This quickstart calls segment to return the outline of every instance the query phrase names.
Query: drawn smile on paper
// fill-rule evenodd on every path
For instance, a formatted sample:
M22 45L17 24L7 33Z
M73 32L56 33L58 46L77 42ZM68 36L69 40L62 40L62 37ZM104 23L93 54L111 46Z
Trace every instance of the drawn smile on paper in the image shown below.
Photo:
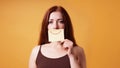
M54 34L58 34L62 31L60 30L53 30L55 29L49 31L51 32L49 33Z

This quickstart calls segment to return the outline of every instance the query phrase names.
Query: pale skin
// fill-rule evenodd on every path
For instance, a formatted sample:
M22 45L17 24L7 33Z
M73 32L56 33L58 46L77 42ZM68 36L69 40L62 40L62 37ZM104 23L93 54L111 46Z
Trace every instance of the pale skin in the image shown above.
M41 47L41 53L45 56L49 58L59 58L63 56L68 55L68 56L70 60L70 62L71 68L86 68L86 62L84 52L82 48L78 46L73 47L73 45L74 45L72 41L68 39L63 39L65 40L53 42L45 44L43 44L45 45ZM48 29L64 29L64 24L63 20L62 15L59 11L54 11L56 12L52 12L50 15L49 20ZM37 68L36 65L36 60L38 53L39 49L41 45L39 46L37 46L33 48L30 58L29 63L29 68ZM77 59L80 58L79 60Z

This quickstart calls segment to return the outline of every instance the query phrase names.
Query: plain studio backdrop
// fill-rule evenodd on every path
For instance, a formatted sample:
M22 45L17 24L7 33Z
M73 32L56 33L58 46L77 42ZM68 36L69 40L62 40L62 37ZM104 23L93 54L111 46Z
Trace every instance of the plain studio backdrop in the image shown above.
M28 63L30 54L33 47L36 46L38 41L39 35L41 28L41 22L45 13L47 9L54 5L60 5L64 7L68 12L70 16L73 23L74 33L77 42L79 46L83 47L85 51L87 64L87 68L120 68L120 0L10 0L0 0L0 68L28 68Z

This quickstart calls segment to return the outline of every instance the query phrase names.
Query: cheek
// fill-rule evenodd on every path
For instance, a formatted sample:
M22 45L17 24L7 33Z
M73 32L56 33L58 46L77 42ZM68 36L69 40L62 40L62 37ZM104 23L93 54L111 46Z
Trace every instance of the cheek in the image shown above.
M47 28L50 29L50 25L49 24Z
M64 29L65 27L63 23L62 25L61 23L60 28Z

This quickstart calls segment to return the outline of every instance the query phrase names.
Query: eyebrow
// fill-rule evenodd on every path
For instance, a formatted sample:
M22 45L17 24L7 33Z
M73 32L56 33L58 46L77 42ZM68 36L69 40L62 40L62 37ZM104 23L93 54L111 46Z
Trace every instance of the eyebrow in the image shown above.
M56 19L59 20L63 20L61 17L60 19ZM54 19L50 19L48 20L52 20Z

